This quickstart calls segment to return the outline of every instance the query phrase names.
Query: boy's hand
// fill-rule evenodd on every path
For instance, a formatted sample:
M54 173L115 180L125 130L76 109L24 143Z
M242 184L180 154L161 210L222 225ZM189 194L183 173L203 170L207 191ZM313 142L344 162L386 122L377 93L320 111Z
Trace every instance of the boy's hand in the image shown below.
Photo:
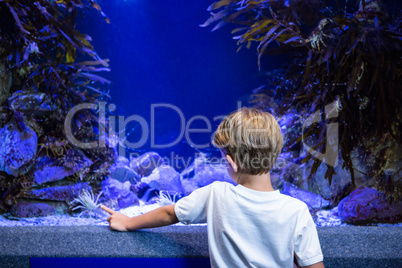
M120 231L128 231L127 225L131 218L113 210L103 205L102 204L100 208L111 214L109 218L107 220L110 224L110 228L111 230Z

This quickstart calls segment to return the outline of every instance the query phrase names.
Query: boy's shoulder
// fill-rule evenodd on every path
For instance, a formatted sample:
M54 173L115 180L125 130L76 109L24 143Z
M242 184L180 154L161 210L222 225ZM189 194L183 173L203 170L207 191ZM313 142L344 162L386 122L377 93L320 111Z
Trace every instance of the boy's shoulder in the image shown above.
M278 190L274 190L277 201L282 203L286 205L286 207L295 208L293 209L302 210L308 209L308 208L307 204L302 201L298 199L282 193ZM225 181L214 181L214 182L208 185L211 189L213 191L236 190L236 185L230 183Z
M272 192L278 201L284 202L290 206L294 206L300 209L303 208L307 208L307 204L302 201L298 199L282 193L281 194L280 190L274 190L276 191ZM228 182L224 181L215 181L209 185L212 189L217 190L221 190L228 189L235 190L237 186Z

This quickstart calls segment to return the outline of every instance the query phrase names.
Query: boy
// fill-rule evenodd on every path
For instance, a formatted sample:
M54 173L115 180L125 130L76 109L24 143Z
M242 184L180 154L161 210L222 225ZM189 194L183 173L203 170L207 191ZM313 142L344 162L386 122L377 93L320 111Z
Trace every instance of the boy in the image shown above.
M220 150L225 159L229 174L237 186L224 182L216 182L196 190L188 196L183 198L173 205L164 206L145 214L131 218L103 206L101 207L112 215L108 219L111 230L124 231L131 231L139 229L158 227L173 224L179 221L186 224L207 222L209 252L212 267L277 267L282 268L293 267L293 259L295 255L298 262L302 267L324 268L323 259L315 225L307 207L303 202L275 191L272 187L269 173L277 159L282 148L283 140L278 123L271 114L250 108L244 108L232 113L223 120L214 134L213 142Z

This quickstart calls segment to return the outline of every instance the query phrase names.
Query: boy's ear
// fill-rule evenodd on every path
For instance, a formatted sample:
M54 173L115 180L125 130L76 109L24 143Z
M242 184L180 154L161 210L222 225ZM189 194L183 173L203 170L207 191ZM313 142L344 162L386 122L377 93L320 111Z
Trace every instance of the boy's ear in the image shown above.
M227 159L234 172L237 172L238 168L238 166L235 162L231 157L232 156L226 155L226 159Z

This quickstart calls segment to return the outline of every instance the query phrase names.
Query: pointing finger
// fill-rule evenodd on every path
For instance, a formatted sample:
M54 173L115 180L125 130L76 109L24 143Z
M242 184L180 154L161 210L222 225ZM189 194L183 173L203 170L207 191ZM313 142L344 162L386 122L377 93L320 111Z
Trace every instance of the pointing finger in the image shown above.
M115 211L103 205L101 205L100 208L111 214L113 214Z

